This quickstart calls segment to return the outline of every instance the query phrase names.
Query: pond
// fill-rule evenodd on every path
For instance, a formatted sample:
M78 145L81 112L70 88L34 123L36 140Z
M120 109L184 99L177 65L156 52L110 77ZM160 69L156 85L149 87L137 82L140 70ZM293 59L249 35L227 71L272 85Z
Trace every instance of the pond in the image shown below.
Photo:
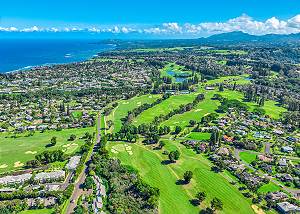
M167 74L175 78L175 82L180 83L181 83L188 79L189 74L186 74L187 77L183 77L185 76L185 73L179 74L182 76L176 76L176 72L172 71L174 70L169 70L168 69Z

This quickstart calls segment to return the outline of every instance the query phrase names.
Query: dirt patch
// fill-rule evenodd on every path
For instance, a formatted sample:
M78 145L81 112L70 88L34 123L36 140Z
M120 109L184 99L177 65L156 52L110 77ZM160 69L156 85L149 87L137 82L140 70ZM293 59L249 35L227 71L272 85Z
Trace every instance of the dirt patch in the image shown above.
M265 213L262 209L255 205L251 205L252 208L256 214L265 214Z
M7 168L9 166L6 164L2 164L1 166L0 164L0 169Z
M27 151L26 150L25 154L36 154L38 152L36 151L29 151L31 150Z
M14 167L16 168L17 167L22 167L24 164L19 161L18 161L14 163Z

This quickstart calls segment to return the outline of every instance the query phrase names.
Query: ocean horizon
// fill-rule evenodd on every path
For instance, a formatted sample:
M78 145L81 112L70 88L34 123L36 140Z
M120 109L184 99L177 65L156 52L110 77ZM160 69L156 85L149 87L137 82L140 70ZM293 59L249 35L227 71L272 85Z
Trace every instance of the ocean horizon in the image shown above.
M53 39L41 39L37 40L29 39L0 39L0 73L5 73L12 72L20 70L28 70L33 67L50 65L71 63L84 61L89 59L95 56L99 53L105 51L114 49L116 47L112 44L105 44L98 40L85 39L73 39L69 40L65 39L61 39L57 40Z

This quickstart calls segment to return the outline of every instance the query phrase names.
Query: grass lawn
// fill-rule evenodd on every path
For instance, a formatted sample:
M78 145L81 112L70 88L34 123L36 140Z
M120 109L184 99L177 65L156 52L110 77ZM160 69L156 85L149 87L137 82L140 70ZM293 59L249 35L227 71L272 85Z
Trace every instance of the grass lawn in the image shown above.
M122 100L118 102L118 105L108 117L106 117L106 121L111 120L114 122L113 130L114 132L118 132L120 129L122 125L121 119L125 117L127 115L128 111L130 111L139 106L145 103L152 103L157 99L161 97L161 95L152 95L148 94L150 95L145 95L132 98L128 100Z
M271 116L272 118L276 119L280 118L281 113L285 112L286 110L286 109L277 105L277 102L276 102L272 100L267 100L262 108L266 111L266 114ZM242 102L244 101L243 100L244 96L241 92L229 90L226 90L222 92L217 91L215 92L229 99L236 99ZM249 110L252 111L254 108L259 107L256 103L252 102L244 102L246 104L249 106Z
M49 150L61 149L67 153L67 154L71 154L77 151L84 142L84 140L80 139L87 131L91 133L95 131L95 127L88 127L90 128L71 129L67 129L60 131L47 131L43 133L36 132L33 136L26 137L24 133L16 138L11 138L11 135L6 133L0 134L0 173L16 170L20 168L20 164L25 164L26 161L34 159L35 155L44 151ZM57 143L55 146L47 148L46 145L50 144L50 141L53 136L57 136ZM76 140L72 141L67 141L71 134L75 134L77 136Z
M269 183L262 186L258 189L258 193L262 193L275 192L281 190L281 188L275 184L271 182L269 182Z
M239 157L240 155L241 160L242 160L249 164L253 161L256 160L256 154L254 154L247 152L240 152Z
M154 120L155 116L159 116L160 114L164 114L163 115L167 114L172 110L173 110L180 107L179 106L183 104L184 105L189 103L193 101L196 96L195 94L186 94L182 95L174 95L151 108L144 111L136 118L134 120L132 124L133 124L137 126L143 123L150 123Z
M218 174L211 171L211 163L204 157L195 153L191 150L186 149L185 147L177 142L171 141L166 141L165 149L169 151L176 149L180 150L181 154L180 160L177 163L164 165L162 161L167 160L167 156L162 154L162 150L154 150L149 146L145 146L139 143L134 144L130 144L110 142L108 145L108 149L112 156L118 157L124 165L129 165L137 169L144 180L151 185L159 188L160 190L159 213L182 213L184 209L184 213L199 213L200 210L208 206L213 197L217 197L221 199L224 204L224 210L218 213L235 213L239 210L239 213L254 213L250 206L251 202L244 198L237 188L231 185L227 179L228 176L222 173ZM200 207L194 207L189 201L200 191L206 191L207 195L207 198ZM180 185L176 184L177 180L182 179L183 175L186 170L190 170L195 174L190 184L186 185Z
M250 82L249 75L247 74L242 74L244 75L234 76L226 76L211 80L209 80L208 79L207 84L209 84L224 83L222 82L227 83L234 84L235 81L237 85L238 84L249 84Z
M191 132L191 133L187 135L187 138L195 140L209 140L211 135L211 133L194 132L193 132Z
M52 209L38 209L34 210L26 210L19 213L20 214L49 214L53 213L54 210Z
M173 128L174 130L175 126L179 126L183 128L189 125L189 121L191 120L200 121L202 117L208 113L213 113L217 109L218 105L220 105L219 101L215 100L212 100L213 94L216 92L210 91L206 91L202 93L206 94L205 95L205 100L198 103L196 107L192 110L184 113L175 115L168 120L161 123L163 124L160 125L165 125L170 126L172 130ZM192 97L192 94L188 95Z
M83 114L83 112L81 111L74 111L71 113L74 118L77 119L81 118Z

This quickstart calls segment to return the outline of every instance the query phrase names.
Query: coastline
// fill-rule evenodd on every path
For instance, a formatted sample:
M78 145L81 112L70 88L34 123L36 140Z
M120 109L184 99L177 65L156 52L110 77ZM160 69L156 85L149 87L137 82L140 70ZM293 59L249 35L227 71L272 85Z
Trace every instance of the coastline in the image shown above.
M80 57L76 56L76 54L72 55L74 54L68 53L64 54L64 58L68 59L72 59L71 60L72 61L64 62L58 62L44 63L33 65L29 65L12 70L8 71L1 71L0 69L0 74L4 75L7 74L12 74L20 72L26 72L31 71L37 69L41 69L45 67L52 67L58 65L67 65L75 63L80 63L93 59L93 58L98 56L101 53L109 51L114 50L116 49L118 45L116 44L111 43L107 44L99 42L100 43L93 43L96 44L101 44L107 46L107 47L98 50L91 56L85 57L81 57L83 59L79 59ZM73 60L72 60L73 57L75 59ZM90 51L88 50L87 50L85 51Z

